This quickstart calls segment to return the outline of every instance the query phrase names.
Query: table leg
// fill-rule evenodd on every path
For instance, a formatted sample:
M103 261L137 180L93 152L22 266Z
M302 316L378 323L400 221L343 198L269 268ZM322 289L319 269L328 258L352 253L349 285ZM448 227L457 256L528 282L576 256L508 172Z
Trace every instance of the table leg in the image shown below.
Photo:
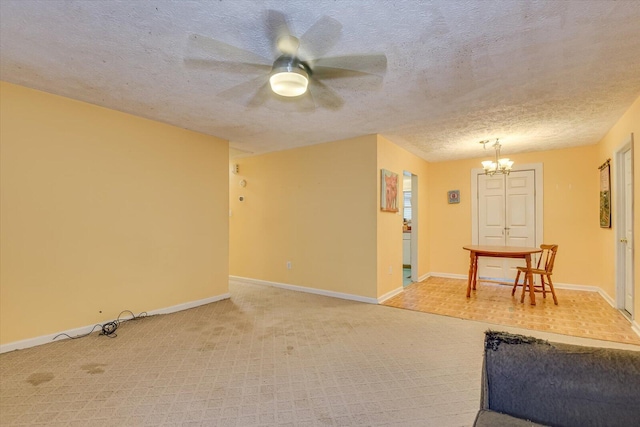
M473 271L473 282L472 289L475 290L476 290L477 281L478 263L478 254L476 253L474 258Z
M468 299L470 297L473 278L474 276L474 262L475 256L473 251L470 251L470 266L468 276L467 292L466 295Z
M527 275L527 280L529 284L530 301L531 305L536 305L533 279L533 275L531 271L531 258L530 254L527 254L525 258L526 259Z

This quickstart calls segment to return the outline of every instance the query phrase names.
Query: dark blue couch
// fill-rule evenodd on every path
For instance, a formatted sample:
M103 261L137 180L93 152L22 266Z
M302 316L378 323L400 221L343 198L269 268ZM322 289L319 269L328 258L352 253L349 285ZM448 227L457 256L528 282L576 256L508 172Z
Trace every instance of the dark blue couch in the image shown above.
M530 337L499 332L486 331L481 394L481 407L473 426L561 426L565 427L640 426L640 346L637 351L600 348L554 343Z

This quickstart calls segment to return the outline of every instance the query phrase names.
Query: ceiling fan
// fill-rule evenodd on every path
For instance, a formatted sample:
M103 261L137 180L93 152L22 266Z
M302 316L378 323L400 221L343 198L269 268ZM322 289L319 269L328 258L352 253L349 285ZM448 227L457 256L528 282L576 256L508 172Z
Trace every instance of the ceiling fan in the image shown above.
M337 21L327 16L322 17L299 38L292 35L285 15L279 11L267 10L265 19L266 35L273 48L275 60L267 58L247 50L236 47L203 35L193 34L188 38L192 45L218 59L185 58L185 63L191 66L218 68L223 71L238 73L259 73L257 77L221 92L219 96L236 97L252 95L247 104L251 107L259 106L269 99L274 99L282 103L294 103L297 110L306 111L315 109L316 105L332 110L339 110L344 104L343 98L321 81L325 80L360 77L366 78L367 84L380 85L387 66L387 60L385 54L369 54L329 57L323 56L337 43L343 26Z

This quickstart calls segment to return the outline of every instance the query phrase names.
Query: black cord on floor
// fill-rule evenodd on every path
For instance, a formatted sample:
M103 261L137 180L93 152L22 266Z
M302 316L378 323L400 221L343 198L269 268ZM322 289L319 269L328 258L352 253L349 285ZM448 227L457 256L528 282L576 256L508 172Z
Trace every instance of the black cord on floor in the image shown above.
M61 336L65 336L71 339L75 339L84 337L89 335L98 327L102 327L102 325L98 324L96 324L91 330L91 331L85 334L73 337L65 333L62 333L55 336L52 340L54 340Z
M61 336L65 336L71 339L76 339L85 337L89 335L94 332L96 328L100 327L101 329L100 335L104 335L113 338L117 337L116 331L120 324L131 320L135 320L146 317L148 316L147 312L142 312L136 316L132 311L128 310L123 310L118 316L116 320L102 324L95 324L91 331L85 334L76 336L71 336L65 333L58 334L51 340L55 340ZM122 313L129 313L131 316L131 318L125 319L121 319Z

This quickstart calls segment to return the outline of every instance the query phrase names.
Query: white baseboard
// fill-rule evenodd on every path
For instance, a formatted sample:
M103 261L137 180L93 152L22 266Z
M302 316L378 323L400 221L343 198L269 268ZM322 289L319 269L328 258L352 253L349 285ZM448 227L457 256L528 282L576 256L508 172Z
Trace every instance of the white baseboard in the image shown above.
M430 273L426 273L418 278L418 282L421 282L428 279L428 278L432 276L432 274Z
M167 314L176 312L200 306L230 298L231 296L229 292L223 294L198 300L180 304L164 308L153 310L148 312L148 315Z
M598 288L596 288L596 291L614 308L618 309L616 306L615 300L604 291L602 289Z
M439 277L443 278L462 279L466 280L468 279L468 275L456 274L448 273L430 272L432 273L427 273L425 279L429 277Z
M243 283L261 285L275 287L295 291L308 293L343 299L367 303L374 304L378 304L378 298L367 297L356 295L320 289L269 281L236 276L229 276L230 280L234 280Z
M404 288L403 287L399 287L377 298L377 303L380 304L398 294L402 292Z
M631 321L631 326L633 331L639 336L640 336L640 324L639 324L635 321Z
M389 292L377 298L377 300L378 304L382 304L385 301L397 295L403 291L404 290L404 286L403 286ZM431 277L431 273L427 273L421 276L420 276L416 282L421 282Z
M574 290L585 291L596 292L606 301L614 308L616 308L615 300L611 297L603 290L597 286L583 285L572 284L562 283L554 283L554 287L557 289L561 289Z
M0 354L11 351L28 348L52 342L53 338L60 334L66 334L70 336L75 336L87 334L94 328L95 324L85 326L58 332L33 338L22 340L0 345ZM147 312L147 315L167 314L184 310L230 298L230 294L226 293L220 295L203 299L154 310Z

